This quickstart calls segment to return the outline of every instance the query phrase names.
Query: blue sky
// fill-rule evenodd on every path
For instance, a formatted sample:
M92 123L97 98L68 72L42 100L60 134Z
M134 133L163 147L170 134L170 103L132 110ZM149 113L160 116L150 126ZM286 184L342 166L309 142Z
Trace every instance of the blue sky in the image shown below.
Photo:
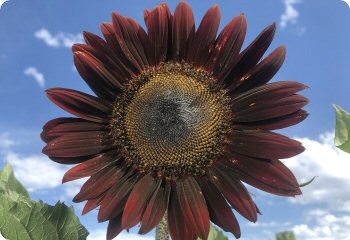
M350 156L335 149L333 145L333 136L335 121L333 103L339 104L345 109L350 110L349 92L350 88L350 10L346 3L339 0L217 0L200 1L188 0L194 11L197 25L207 9L215 3L220 5L222 12L221 28L233 17L244 12L248 22L248 27L245 45L249 44L262 29L273 22L278 24L277 33L269 52L281 44L288 46L286 62L273 80L296 80L310 86L302 93L310 99L310 103L306 108L310 114L307 120L296 126L279 131L302 142L308 150L299 156L285 160L301 183L317 175L315 182L303 189L303 196L293 199L280 198L250 188L256 202L263 214L256 225L239 218L242 229L242 240L263 240L274 239L274 233L283 230L294 230L299 239L312 240L350 240L350 176L348 172L350 168ZM61 179L67 168L51 162L41 152L43 145L39 137L42 125L51 118L69 115L58 108L45 97L44 89L57 86L71 88L91 93L75 69L70 48L72 43L81 41L84 30L100 34L99 27L101 22L111 21L111 12L115 11L134 18L143 25L143 10L152 8L163 1L111 0L100 1L96 0L55 1L51 0L11 0L4 3L0 12L0 168L7 160L13 165L17 176L31 192L34 199L42 199L52 204L59 200L64 200L68 205L72 204L70 200L77 192L82 182L78 182L61 185ZM106 228L106 224L98 224L96 218L97 210L80 218L91 233L90 240L103 239ZM124 233L115 239L152 239L152 234L138 238L133 235L137 230L133 230L130 234ZM167 1L173 11L180 1ZM82 205L74 204L76 212L80 215Z

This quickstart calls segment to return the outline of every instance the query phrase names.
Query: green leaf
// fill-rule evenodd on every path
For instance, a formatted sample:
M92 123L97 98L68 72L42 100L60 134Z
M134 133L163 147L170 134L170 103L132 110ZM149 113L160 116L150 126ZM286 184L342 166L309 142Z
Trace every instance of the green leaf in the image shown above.
M340 107L336 105L333 105L336 111L336 119L335 140L335 146L346 152L350 153L350 114Z
M7 162L4 168L0 173L0 194L4 194L9 196L14 199L18 198L20 196L28 197L29 199L29 195L27 191L24 187L16 178L13 172L13 170L10 164L8 163Z
M287 231L283 232L276 234L276 240L296 240L296 238L293 232L291 231Z
M81 224L72 207L70 208L63 203L58 202L55 206L53 206L46 204L41 201L37 202L30 199L28 194L24 187L18 182L13 173L11 166L7 164L0 174L0 231L2 236L7 239L34 240L48 239L53 240L85 240L88 234L88 232Z
M208 236L208 240L228 240L228 237L225 236L223 232L211 224L210 231Z

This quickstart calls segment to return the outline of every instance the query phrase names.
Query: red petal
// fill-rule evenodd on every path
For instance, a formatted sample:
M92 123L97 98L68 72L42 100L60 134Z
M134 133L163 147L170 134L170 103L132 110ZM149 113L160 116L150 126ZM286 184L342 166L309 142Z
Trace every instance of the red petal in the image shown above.
M147 206L147 204L155 191L157 187L161 182L161 179L155 179L149 174L143 177L137 182L132 191L129 197L125 206L122 221L122 227L126 229L131 228L141 221L141 217Z
M163 183L158 185L158 187L149 201L145 210L142 217L140 230L139 231L140 234L144 234L150 231L151 230L159 223L165 212L168 207L168 205L170 193L171 188L169 183L165 181L163 181Z
M110 188L107 193L101 204L101 206L99 210L98 219L101 222L113 218L123 211L125 205L130 194L138 179L138 173L131 176L129 175L134 174L130 172L125 175L118 181L114 181L114 184L110 186Z
M128 75L132 76L136 75L142 71L142 70L137 62L129 56L125 55L125 51L123 48L125 47L125 43L120 41L120 39L118 40L115 30L112 24L110 23L105 23L101 24L101 30L106 40L106 42L109 47L113 52L115 56L116 60L116 63L122 68L120 69L124 69L130 74Z
M114 101L116 97L121 93L124 88L124 85L127 79L115 64L111 64L105 59L100 59L96 57L96 53L92 53L80 48L74 51L74 62L77 69L79 73L96 95L109 101Z
M100 196L94 199L91 199L87 201L83 209L82 214L83 215L84 215L94 209L100 205L105 195L106 194L101 194Z
M112 17L113 19L113 25L116 36L118 42L121 47L121 49L124 53L134 64L139 66L140 69L144 69L148 64L145 52L143 46L138 37L137 33L139 28L137 23L132 20L126 18L117 13L113 13Z
M77 132L67 133L49 142L43 150L43 153L51 157L76 157L87 156L97 154L101 152L110 148L109 144L105 145L104 141L105 133L100 131L92 131L90 132Z
M47 94L51 101L52 101L57 105L63 109L77 116L90 121L102 123L105 122L112 110L111 105L107 102L103 101L103 100L81 92L69 89L59 88L52 88L47 90Z
M270 45L273 39L276 29L276 24L274 23L263 30L255 40L243 51L240 54L239 60L235 66L227 76L222 80L226 83L229 84L239 80L245 74L253 67L257 64L267 49Z
M111 151L109 152L100 154L95 157L80 164L72 168L68 171L65 174L63 178L63 183L74 180L94 175L95 174L111 164L112 163L116 163L119 159L120 161L121 155L116 151Z
M189 45L189 50L188 55L186 60L193 63L197 66L203 66L208 61L210 54L210 47L214 44L220 23L221 17L221 11L218 5L215 5L207 11L201 22L199 27L196 32L194 37L190 40Z
M221 164L224 166L233 174L240 177L239 178L243 181L251 185L264 191L279 195L286 196L293 196L301 194L301 192L298 183L293 174L289 169L278 160L272 160L272 161L253 158L238 154L233 154L232 157L236 160L229 161L225 161Z
M256 101L252 99L252 104L246 105L246 109L240 111L235 114L233 121L238 123L253 122L265 120L282 117L286 115L294 113L298 111L302 108L308 103L308 99L300 95L295 94L293 95L284 97L284 98L271 97L264 101ZM240 105L240 110L242 107Z
M226 169L218 165L214 170L209 173L210 180L214 183L223 194L233 208L250 221L255 222L257 221L257 215L258 211L250 195L247 190L244 186L235 176L230 174Z
M187 220L186 221L193 227L195 232L199 237L203 239L207 239L209 233L210 227L209 215L205 200L201 190L196 180L192 177L186 177L185 179L181 179L176 182L177 185L176 188L179 199L180 205L184 216Z
M214 76L218 76L218 79L223 79L228 73L232 69L239 59L238 55L243 43L246 32L246 20L244 15L241 15L231 20L231 21L221 32L217 39L215 44L213 48L214 49L211 55L209 60L206 65L209 72L213 71Z
M232 136L232 142L229 147L230 151L239 153L245 155L259 158L272 159L278 159L289 158L301 153L305 150L301 143L295 140L289 138L285 136L275 133L267 131L251 130L247 130L245 131L233 131Z
M103 39L96 35L88 32L84 32L84 37L86 42L92 47L94 51L85 51L79 49L79 48L76 50L88 53L94 56L102 62L108 69L118 80L121 83L125 83L126 79L130 78L130 70L126 68L124 64L121 64L119 56L114 53L113 51ZM73 47L73 52L76 52L75 47ZM116 83L116 87L119 87L118 83Z
M189 4L183 1L177 7L174 14L173 20L173 24L172 28L173 32L172 56L175 61L179 61L184 60L186 56L188 51L188 39L193 38L195 31L195 25L194 16L191 8Z
M175 186L172 186L170 197L168 212L168 227L170 235L172 240L193 240L197 239L197 237L191 225L187 224L189 219L184 216L184 215L180 204L178 195Z
M80 192L74 197L73 201L76 202L81 202L85 200L93 199L99 196L109 189L118 182L118 180L122 177L125 172L125 168L119 167L113 165L108 168L105 168L100 171L89 178L84 184L81 188Z
M109 221L107 230L107 234L106 238L107 240L111 240L117 236L123 229L121 226L122 215L122 211L121 213Z
M79 132L100 131L106 129L106 126L103 125L98 123L91 122L78 118L58 118L51 120L45 124L43 128L43 132L41 133L41 137L46 143L56 138L71 132Z
M277 72L280 68L285 60L286 50L285 46L281 46L276 49L267 57L254 67L246 74L242 77L240 81L234 82L228 89L235 94L244 92L258 86L265 84L272 79L272 78Z
M301 109L293 113L278 117L270 118L272 119L261 120L254 122L245 122L243 123L241 122L236 125L233 125L233 128L236 129L260 130L272 130L279 129L291 126L296 124L304 120L308 115L306 111Z
M233 233L236 238L239 238L241 234L239 224L230 207L225 199L215 185L209 181L206 177L202 177L199 182L207 203L210 216L210 220L224 230Z
M156 7L150 11L145 11L144 15L145 23L147 27L149 37L154 45L156 63L164 62L166 58L168 50L169 40L171 40L171 32L172 18L169 7L165 2Z
M156 65L156 62L154 52L155 54L154 46L151 41L151 40L148 35L145 31L137 22L132 19L128 19L128 20L134 27L136 31L137 35L138 38L143 47L143 49L146 55L146 60L144 60L144 62L148 62L148 65L152 66Z

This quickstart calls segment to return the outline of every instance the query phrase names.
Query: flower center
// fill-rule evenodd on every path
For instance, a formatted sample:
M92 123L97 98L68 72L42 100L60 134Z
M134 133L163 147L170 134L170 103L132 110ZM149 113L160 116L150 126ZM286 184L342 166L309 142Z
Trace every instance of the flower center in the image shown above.
M160 176L173 177L178 177L183 174L200 175L204 174L207 166L211 165L213 161L222 150L222 144L224 136L228 129L230 111L228 107L228 100L224 91L211 87L214 80L206 71L197 69L187 64L180 64L166 63L154 69L150 69L131 82L124 99L125 104L122 110L124 116L122 120L125 136L124 144L130 156L131 161L142 171L151 171Z

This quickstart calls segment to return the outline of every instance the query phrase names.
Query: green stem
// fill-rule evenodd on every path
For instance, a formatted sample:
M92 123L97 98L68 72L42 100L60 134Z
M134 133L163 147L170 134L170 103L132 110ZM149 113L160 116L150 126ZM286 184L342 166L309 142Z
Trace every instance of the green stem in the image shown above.
M156 228L156 240L169 240L169 236L167 224L167 214L165 213L163 217L159 223Z

